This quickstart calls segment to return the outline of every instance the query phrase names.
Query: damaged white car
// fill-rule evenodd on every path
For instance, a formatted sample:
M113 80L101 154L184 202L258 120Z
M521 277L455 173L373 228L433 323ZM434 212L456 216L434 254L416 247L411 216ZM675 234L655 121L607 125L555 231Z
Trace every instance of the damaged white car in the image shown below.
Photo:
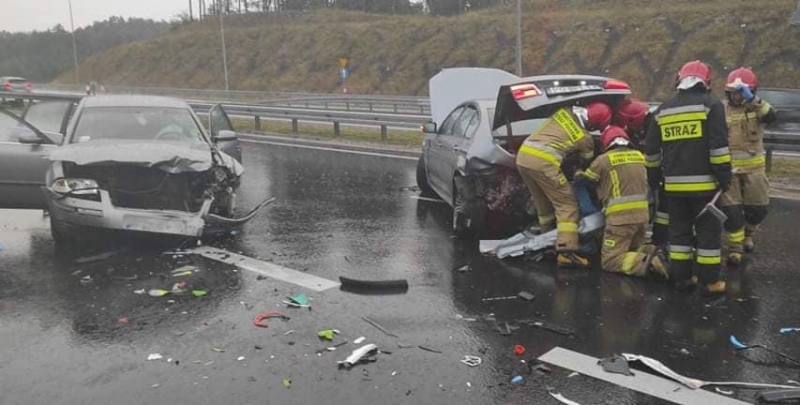
M209 115L211 134L207 133L197 116L186 102L169 97L127 96L86 97L76 105L69 105L65 114L72 115L62 135L57 131L41 131L24 120L9 114L0 114L0 160L3 172L0 176L0 208L43 208L49 211L53 238L58 242L73 242L86 229L96 228L195 237L226 232L245 223L272 200L267 200L242 217L234 218L236 191L243 171L239 142L227 116L219 105L212 108ZM54 102L44 102L32 105L27 109L56 110Z

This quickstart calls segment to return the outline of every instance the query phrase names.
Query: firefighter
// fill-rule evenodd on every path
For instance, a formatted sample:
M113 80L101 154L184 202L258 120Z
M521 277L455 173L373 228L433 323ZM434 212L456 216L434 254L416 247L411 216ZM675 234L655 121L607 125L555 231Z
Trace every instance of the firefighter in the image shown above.
M633 147L628 134L620 126L608 126L601 135L601 146L604 153L594 160L590 167L584 172L577 175L577 183L587 180L597 185L597 194L603 205L605 217L605 228L601 252L602 268L607 271L642 277L651 272L668 280L666 260L660 256L660 251L653 245L645 245L646 227L649 221L648 186L644 155Z
M721 198L721 205L728 218L725 224L725 229L728 234L728 264L739 265L744 252L751 252L755 248L751 237L759 225L766 218L769 202L768 189L769 185L765 168L765 153L763 144L764 126L776 120L777 115L769 103L756 96L758 83L756 75L750 69L742 67L733 71L729 74L725 88L727 98L725 108L732 161L734 172L730 188Z
M692 61L685 64L678 73L676 82L677 91L653 113L654 119L648 130L645 143L646 165L648 169L648 180L653 188L660 187L661 181L668 200L670 277L678 288L687 288L699 281L705 294L711 295L725 293L727 283L720 278L721 254L720 250L722 225L717 218L709 213L700 214L716 193L727 190L731 177L731 157L728 147L727 127L725 121L725 108L721 101L710 94L711 69L701 61Z
M630 137L635 147L642 151L646 133L652 118L649 105L642 101L634 99L626 99L615 109L613 120L614 124L624 128ZM664 193L662 186L657 189L652 189L656 210L653 223L651 240L654 245L661 247L666 247L668 240L668 228L669 220L666 195Z
M579 208L571 186L561 169L561 162L566 158L576 154L586 166L594 156L594 141L588 132L602 129L610 123L612 114L611 108L606 103L592 102L584 108L574 107L583 116L579 118L575 111L567 107L559 108L543 126L525 140L517 155L516 164L520 173L530 192L537 211L541 232L557 229L556 251L558 267L590 267L589 260L578 252L580 248L578 235L579 215Z

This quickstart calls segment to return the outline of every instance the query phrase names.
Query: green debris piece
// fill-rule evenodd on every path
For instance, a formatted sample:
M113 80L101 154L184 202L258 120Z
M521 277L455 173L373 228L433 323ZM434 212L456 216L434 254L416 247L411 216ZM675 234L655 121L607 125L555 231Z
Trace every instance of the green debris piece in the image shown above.
M335 332L332 330L322 330L317 333L317 337L331 341L332 341Z
M207 291L203 290L192 290L192 295L196 297L202 297L207 295L208 293Z
M293 297L286 297L289 301L291 306L292 303L293 304L299 306L309 306L309 299L305 293L301 293Z
M177 273L172 273L172 277L180 277L189 276L193 274L194 274L194 272L189 270L186 271Z
M196 272L197 268L196 266L188 265L187 266L183 266L179 268L172 270L171 273L172 275L177 277L177 274L181 274L188 273L190 274Z
M290 379L283 379L283 383L284 387L289 388L291 388L292 384L292 380Z
M149 295L155 297L162 297L167 295L170 294L170 290L158 289L152 289L149 291Z

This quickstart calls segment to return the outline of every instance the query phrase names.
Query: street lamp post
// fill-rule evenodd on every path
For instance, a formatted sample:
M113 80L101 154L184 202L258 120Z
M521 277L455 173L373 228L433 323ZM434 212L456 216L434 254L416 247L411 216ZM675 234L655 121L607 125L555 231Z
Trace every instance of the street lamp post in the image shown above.
M73 13L72 6L72 0L68 0L70 16L71 27L72 35L73 53L75 73L75 78L76 84L80 84L79 67L78 63L76 42L75 33Z
M219 14L222 46L223 66L224 72L225 86L225 90L228 91L229 89L228 71L227 66L227 61L225 39L224 29L222 5L220 0L217 10Z
M521 0L517 0L516 3L516 51L517 73L518 77L522 77L522 36L521 21L522 17L521 8Z

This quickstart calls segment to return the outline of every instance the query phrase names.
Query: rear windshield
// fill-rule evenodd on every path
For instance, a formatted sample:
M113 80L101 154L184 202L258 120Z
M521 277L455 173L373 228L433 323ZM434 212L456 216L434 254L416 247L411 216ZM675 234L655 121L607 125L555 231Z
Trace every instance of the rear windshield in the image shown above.
M11 78L13 79L9 79L8 82L14 84L24 84L26 81L26 79L18 78Z
M100 139L153 140L188 142L203 142L203 137L198 124L188 109L172 108L137 107L94 107L83 109L76 128L70 142L74 143Z
M513 122L511 125L513 136L527 136L539 130L539 129L547 120L545 117L540 119L535 119ZM504 126L493 131L492 136L497 137L508 136L507 128ZM494 108L487 108L487 113L490 123L494 121Z

